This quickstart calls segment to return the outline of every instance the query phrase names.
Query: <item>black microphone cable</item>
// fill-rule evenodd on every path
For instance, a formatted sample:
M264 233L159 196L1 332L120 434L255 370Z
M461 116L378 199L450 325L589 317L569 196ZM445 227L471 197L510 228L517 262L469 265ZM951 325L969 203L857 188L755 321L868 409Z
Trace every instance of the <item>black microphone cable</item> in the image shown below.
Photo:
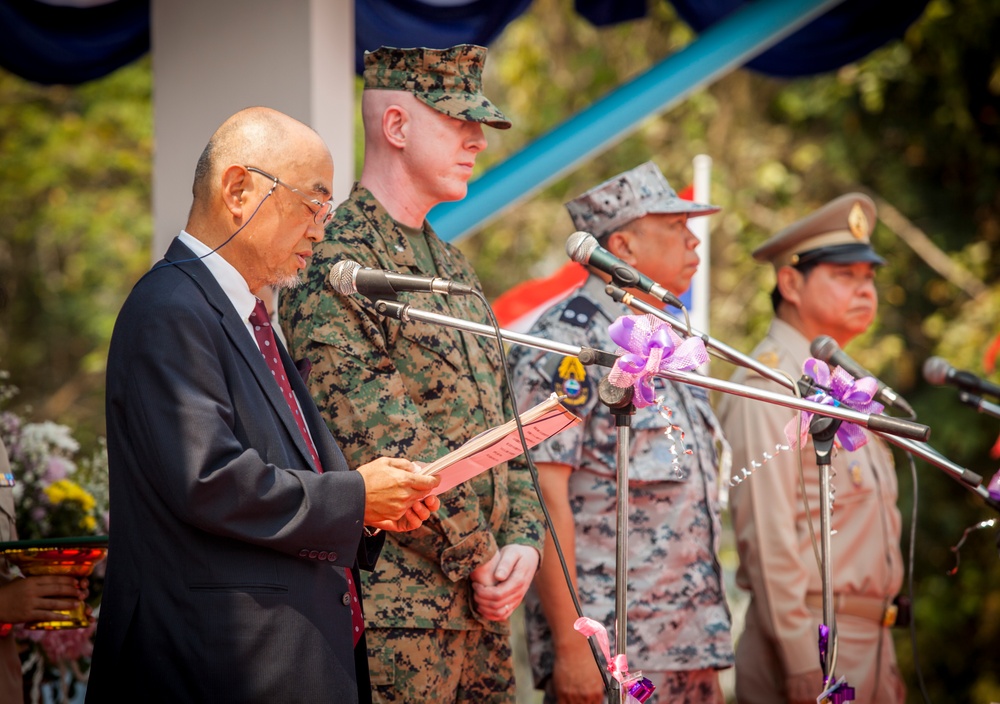
M217 252L223 247L232 241L252 220L267 199L271 196L275 187L273 186L261 200L246 221L224 241L209 252L203 255L175 261L166 261L153 267L144 274L142 278L156 270L169 266L176 266L182 264L201 260Z
M512 409L526 464L532 479L533 486L543 513L545 524L560 562L566 585L571 597L578 618L583 617L583 611L572 581L566 561L541 490L538 472L531 458L520 417L513 388L510 379L509 370L500 325L491 306L480 290L474 289L471 293L483 303L495 333L502 364L502 373ZM601 663L602 658L592 637L586 637L605 685L605 689L610 697L612 684L606 668ZM616 639L625 638L627 634L616 634ZM540 559L538 569L542 566Z
M906 594L910 604L909 612L910 621L908 625L915 673L917 677L918 686L925 704L931 704L924 680L919 660L914 602L914 563L918 506L918 477L914 458L912 454L908 452L906 454L910 469L912 485L912 501L910 534L905 575L906 585Z

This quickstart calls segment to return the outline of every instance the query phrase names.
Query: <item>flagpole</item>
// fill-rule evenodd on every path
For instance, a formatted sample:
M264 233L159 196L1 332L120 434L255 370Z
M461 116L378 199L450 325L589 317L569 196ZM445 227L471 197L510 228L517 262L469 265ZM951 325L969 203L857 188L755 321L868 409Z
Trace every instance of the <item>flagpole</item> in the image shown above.
M691 285L692 318L697 329L709 330L710 309L710 280L711 268L710 245L711 238L709 223L712 215L688 219L688 227L700 241L696 249L700 263ZM712 158L705 154L699 154L693 158L694 175L693 182L693 201L697 203L711 203L711 182Z

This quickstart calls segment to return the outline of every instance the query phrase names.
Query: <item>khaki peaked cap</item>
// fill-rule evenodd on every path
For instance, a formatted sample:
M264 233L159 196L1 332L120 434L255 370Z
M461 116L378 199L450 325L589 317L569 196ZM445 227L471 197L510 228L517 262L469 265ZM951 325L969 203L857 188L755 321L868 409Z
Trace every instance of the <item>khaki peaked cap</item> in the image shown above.
M773 264L776 269L785 266L797 266L814 263L853 263L866 262L878 265L884 264L885 260L875 252L871 245L870 238L877 220L875 204L870 197L861 193L848 193L831 201L814 212L780 231L753 251L752 255L756 260Z

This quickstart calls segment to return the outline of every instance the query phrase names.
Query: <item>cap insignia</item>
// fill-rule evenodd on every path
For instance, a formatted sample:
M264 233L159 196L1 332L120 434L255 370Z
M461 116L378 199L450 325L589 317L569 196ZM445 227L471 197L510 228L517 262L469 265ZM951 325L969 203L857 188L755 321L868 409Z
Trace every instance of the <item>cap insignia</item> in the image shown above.
M849 228L852 234L857 240L862 241L866 240L869 229L869 224L860 203L855 201L848 216L848 222Z

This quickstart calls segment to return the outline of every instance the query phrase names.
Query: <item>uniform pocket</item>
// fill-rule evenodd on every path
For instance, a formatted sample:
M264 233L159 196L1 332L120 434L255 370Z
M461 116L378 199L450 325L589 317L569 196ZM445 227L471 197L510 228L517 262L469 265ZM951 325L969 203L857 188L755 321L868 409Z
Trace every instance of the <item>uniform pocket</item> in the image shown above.
M368 648L369 670L370 678L372 686L392 686L395 682L395 671L394 648L384 647L378 649Z

